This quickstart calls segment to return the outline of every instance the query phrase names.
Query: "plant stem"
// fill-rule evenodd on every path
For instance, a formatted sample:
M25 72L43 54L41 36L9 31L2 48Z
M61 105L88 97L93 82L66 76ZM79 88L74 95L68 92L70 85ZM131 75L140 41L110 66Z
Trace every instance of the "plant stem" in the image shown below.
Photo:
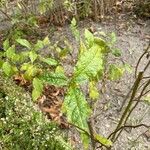
M122 126L116 130L116 131L111 133L108 138L112 136L114 134L125 128L136 128L141 127L150 128L150 125L142 124L138 124L140 125L131 126L133 125L126 125Z
M141 97L145 95L145 93L148 93L149 91L149 90L145 92L146 88L150 85L150 79L144 84L146 85L141 84L145 87L143 87L141 93L140 91L140 95L136 99L137 100L135 104L134 105L133 107L132 105L135 100L135 98L137 92L140 86L141 89L142 85L141 87L140 84L143 78L145 72L148 68L150 65L150 61L148 61L148 62L144 68L143 71L139 72L138 76L131 89L132 91L131 97L125 110L121 117L121 118L114 132L110 134L108 138L112 138L111 139L114 143L118 138L123 130L124 129L122 125L126 126L125 125L129 117L133 111L137 106L140 101ZM145 52L142 54L142 57L144 56ZM139 63L141 61L138 61L138 65ZM119 134L118 132L119 130Z
M145 51L140 57L138 60L137 64L135 68L135 78L137 73L138 67L141 61L145 54L147 54L150 47L150 41L146 49L145 50Z
M114 132L116 132L122 125L125 121L126 120L126 116L127 116L130 109L135 96L140 83L142 79L143 75L144 72L139 72L138 76L133 86L133 90L131 96L131 97L125 110L122 116L121 117L121 118ZM113 142L116 137L116 134L118 133L113 134L113 135L111 139Z
M95 139L94 136L93 125L92 121L94 121L89 119L87 123L88 123L89 131L91 136L90 139L91 137L92 149L95 150L96 146L96 143L94 139Z
M0 12L5 15L8 19L8 20L12 21L11 17L5 12L1 9L0 8Z

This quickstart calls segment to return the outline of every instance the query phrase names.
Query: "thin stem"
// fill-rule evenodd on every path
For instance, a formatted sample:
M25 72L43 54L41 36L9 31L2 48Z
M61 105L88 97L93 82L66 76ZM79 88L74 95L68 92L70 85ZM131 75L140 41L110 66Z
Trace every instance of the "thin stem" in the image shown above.
M108 137L109 138L114 134L115 134L121 130L125 128L136 128L141 127L150 128L150 125L142 124L138 124L140 125L133 125L135 126L130 125L126 125L122 126L115 131L111 133Z
M10 21L12 21L11 17L5 12L1 9L0 8L0 12L6 16Z
M138 98L137 99L136 103L135 104L130 111L125 121L125 124L127 120L131 114L138 104L141 98L142 97L145 90L148 86L149 84L150 86L150 79L145 86L143 88Z
M103 144L99 141L96 139L95 140L95 136L94 138L89 132L82 128L72 123L70 123L68 122L69 125L73 126L82 131L89 137L92 138L93 137L93 139L92 140L96 142L97 143L98 143L107 148L107 146Z
M150 83L150 78L149 80L145 85L142 90L139 97L138 96L138 100L134 106L132 108L132 103L133 103L135 99L134 99L139 87L141 80L142 82L143 76L144 74L147 69L150 65L150 61L148 61L148 62L144 68L143 71L139 72L138 76L132 88L130 89L134 89L132 91L131 97L125 110L114 132L118 130L122 125L123 124L125 125L129 117L134 109L135 109L139 102L141 98L142 97L145 90ZM118 134L119 135L115 135L118 133L117 132L114 134L109 137L114 143L117 140L123 130L122 128L121 130ZM140 62L140 61L145 54L146 51L146 54L149 48L149 45L148 47L144 53L142 55L138 61L136 68L135 75L137 70L137 69ZM110 137L112 136L112 138Z
M138 105L143 94L148 85L150 85L150 79L145 86L143 88L139 97L138 98L137 102L135 104L131 109L125 119L124 124L125 125L129 117L133 111L137 106ZM119 133L119 135L120 135L123 130L122 129ZM118 136L117 136L114 141L116 141L118 138Z
M134 98L136 94L138 88L143 76L143 72L139 72L138 76L133 86L133 89L131 97L127 106L122 116L121 117L121 118L115 130L115 131L119 130L117 129L120 128L120 127L123 123L124 122L128 112L130 109ZM114 134L111 139L113 142L114 138L115 140L116 134Z
M143 79L149 79L150 77L150 76L145 76L147 77L143 77Z
M140 57L135 68L135 78L137 76L137 72L139 64L140 64L141 60L144 56L146 54L147 54L148 51L150 47L150 41L145 51Z
M93 139L95 139L94 136L93 125L92 120L88 120L87 124L88 123L89 130L91 137L92 149L95 150L96 146L95 140Z
M133 89L133 86L127 94L123 101L123 103L122 103L120 108L119 111L121 112L125 104L128 99L128 98L130 95Z
M150 93L150 90L148 90L144 93L143 94L142 96L144 96L149 93Z

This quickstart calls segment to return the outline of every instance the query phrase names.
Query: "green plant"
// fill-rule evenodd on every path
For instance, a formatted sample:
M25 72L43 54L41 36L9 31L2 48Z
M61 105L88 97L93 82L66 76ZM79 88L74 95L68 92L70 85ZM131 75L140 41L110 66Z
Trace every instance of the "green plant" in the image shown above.
M20 44L22 46L26 48L26 51L18 52L16 52L15 45L10 46L9 43L9 39L5 40L3 44L4 52L2 52L0 56L1 56L0 66L2 70L6 76L12 76L17 74L19 75L23 75L23 77L24 79L32 82L33 80L33 88L36 89L35 87L36 83L35 84L36 78L34 81L33 79L41 73L42 73L43 70L46 69L46 64L52 66L57 66L58 64L58 63L55 59L51 57L45 58L38 53L38 50L43 49L46 45L46 47L49 46L50 43L48 37L46 37L43 41L37 40L39 41L35 44L32 44L27 41L28 40L22 39L16 39L16 42ZM41 90L40 89L40 93L34 90L33 91L33 97L34 101L36 98L40 96L39 94L43 91Z
M42 14L46 13L47 11L53 8L54 2L53 0L40 0L39 5L39 12Z
M112 45L115 41L114 34L112 40L108 42L98 37L96 37L89 31L85 28L84 36L84 40L81 39L77 33L76 23L73 19L71 29L76 31L72 33L77 37L80 44L80 46L77 61L74 67L74 70L71 77L67 78L64 72L56 72L52 73L46 72L40 76L38 82L40 83L53 85L58 86L64 86L68 89L63 103L62 110L67 116L68 122L76 127L79 131L81 135L82 140L86 149L89 145L90 137L92 141L98 142L107 147L111 146L112 142L106 138L99 135L90 131L89 126L89 122L92 111L93 106L88 103L84 94L81 89L81 85L88 82L89 86L89 97L92 101L99 98L99 93L96 85L98 81L102 81L104 77L107 74L109 80L118 80L123 74L125 70L125 66L120 66L113 64L107 64L108 66L106 69L107 58L109 54L113 54L113 55L118 57L118 50L116 54L112 48ZM37 86L40 87L42 86Z
M77 23L75 18L73 18L71 22L70 28L72 32L72 33L76 39L76 40L80 40L80 34L78 30Z
M5 37L6 37L10 39L10 41L14 42L16 39L20 38L24 38L26 39L31 36L36 38L36 37L41 35L39 31L39 23L40 13L37 7L38 7L37 4L40 5L40 3L38 3L35 1L29 1L23 0L12 2L8 0L5 0L0 3L0 14L1 12L3 16L1 21L5 21L7 18L7 24L9 24L9 26L5 31L4 29Z

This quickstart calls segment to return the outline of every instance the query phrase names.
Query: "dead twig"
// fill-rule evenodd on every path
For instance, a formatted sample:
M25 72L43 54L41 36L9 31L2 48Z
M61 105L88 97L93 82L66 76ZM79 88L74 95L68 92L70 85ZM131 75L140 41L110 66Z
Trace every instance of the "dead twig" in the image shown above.
M138 67L141 61L144 56L144 55L148 54L148 51L150 47L150 41L145 51L140 57L138 60L137 64L135 68L135 79L137 75L137 73Z
M0 8L0 12L5 16L6 16L6 18L10 21L12 21L12 19L6 12L1 9Z
M115 131L111 133L108 137L109 138L114 134L115 134L121 130L127 128L135 128L133 129L141 127L150 128L150 125L142 124L138 124L140 125L133 125L135 126L131 125L126 125L122 126Z

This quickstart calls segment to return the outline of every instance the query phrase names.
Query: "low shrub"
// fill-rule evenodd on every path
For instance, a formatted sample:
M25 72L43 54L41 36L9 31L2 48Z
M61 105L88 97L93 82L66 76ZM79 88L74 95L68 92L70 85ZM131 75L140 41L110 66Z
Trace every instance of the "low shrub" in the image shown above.
M62 150L71 149L64 139L61 132L54 123L48 121L36 107L33 103L29 95L24 90L17 86L11 80L6 78L1 75L0 76L0 129L0 149L7 150L33 150L31 149L37 150L35 149L45 150L49 149L50 150Z

